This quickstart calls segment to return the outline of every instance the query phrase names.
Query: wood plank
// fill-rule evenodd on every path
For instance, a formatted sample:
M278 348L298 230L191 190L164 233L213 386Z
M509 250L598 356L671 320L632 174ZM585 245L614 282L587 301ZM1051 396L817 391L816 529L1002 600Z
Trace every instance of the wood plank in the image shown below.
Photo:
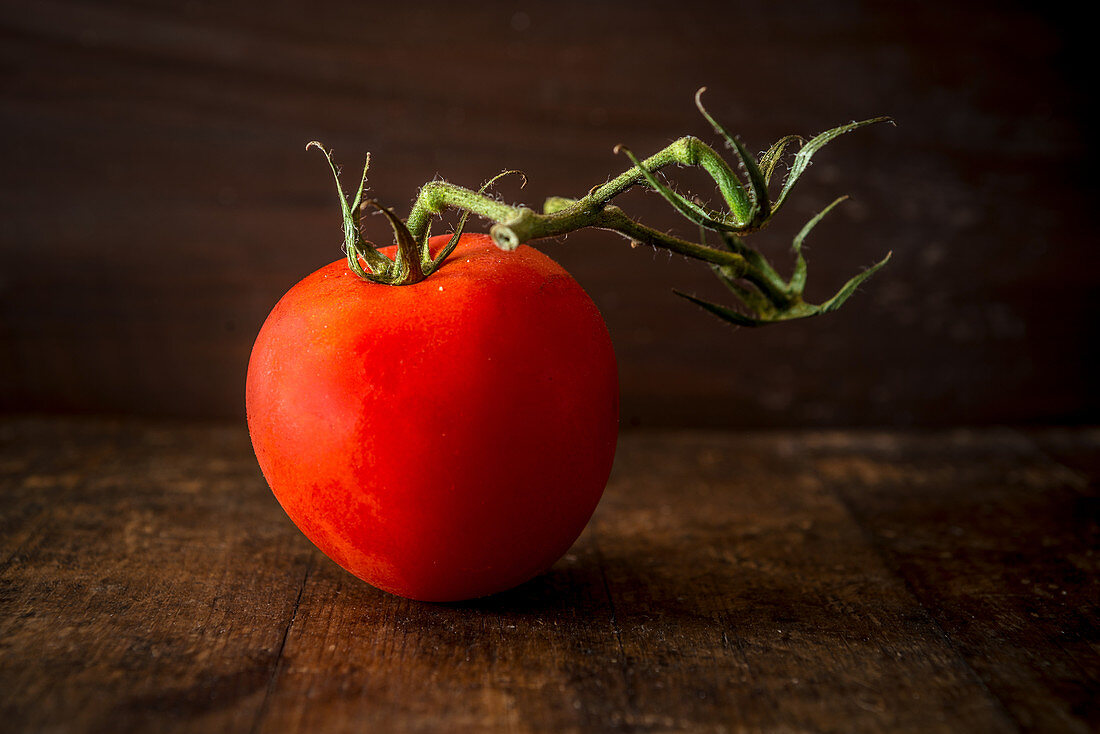
M47 509L0 575L0 710L7 731L151 731L163 727L195 731L248 729L260 705L312 551L290 532L279 508L271 504L240 429L176 428L84 421L63 424L32 422L5 423L1 454L7 467L14 457L28 457L33 473L5 473L0 484L5 506L39 502Z
M1100 439L1096 431L1037 432L1038 442L1016 432L955 432L925 436L893 437L880 434L834 434L812 446L815 468L866 528L876 545L964 657L1023 730L1085 732L1100 729L1100 651L1097 620L1100 616L1100 494L1096 480ZM1060 464L1037 447L1044 444L1081 459L1092 475Z
M327 732L843 731L848 732L1088 730L1096 691L1095 527L1072 513L1092 506L1087 481L1018 434L831 434L627 433L606 496L583 538L549 573L509 593L461 604L422 604L387 595L356 581L313 549L283 515L264 485L240 426L8 418L0 421L0 495L8 565L0 568L0 715L10 731ZM1082 457L1097 435L1082 432L1049 443Z
M556 732L604 730L628 706L625 686L618 669L619 653L596 552L589 536L549 573L512 592L488 599L460 604L423 604L389 596L366 586L325 562L310 578L258 731L349 732L367 730L394 732L436 731L537 731Z
M427 731L444 716L448 729L541 731L794 729L860 731L1014 730L1012 723L897 578L893 578L844 509L791 458L792 444L763 438L657 435L630 435L624 440L607 497L573 555L575 560L510 595L477 603L473 621L463 608L402 603L391 619L361 608L390 598L351 584L358 611L332 611L347 586L311 579L260 729L275 731L351 731L363 724L385 731ZM353 644L365 621L371 634L370 645Z
M802 462L802 440L789 434L660 434L633 435L623 446L620 462L630 469L610 495L597 524L635 709L628 723L641 729L729 731L1014 731L1014 726L922 607L882 561L843 506Z

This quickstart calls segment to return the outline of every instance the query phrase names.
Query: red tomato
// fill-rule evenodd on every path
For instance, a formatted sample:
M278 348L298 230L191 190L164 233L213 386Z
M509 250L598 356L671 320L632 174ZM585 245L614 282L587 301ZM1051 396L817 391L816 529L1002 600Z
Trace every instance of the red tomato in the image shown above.
M498 250L486 235L465 235L439 271L413 286L374 285L356 277L342 260L322 268L295 285L278 303L259 332L248 368L246 399L249 429L261 469L282 507L307 537L340 566L380 589L419 600L452 601L487 595L513 587L549 568L579 536L601 497L612 464L618 428L617 368L608 331L594 303L563 267L526 245L509 254ZM446 238L433 238L433 247L441 247Z

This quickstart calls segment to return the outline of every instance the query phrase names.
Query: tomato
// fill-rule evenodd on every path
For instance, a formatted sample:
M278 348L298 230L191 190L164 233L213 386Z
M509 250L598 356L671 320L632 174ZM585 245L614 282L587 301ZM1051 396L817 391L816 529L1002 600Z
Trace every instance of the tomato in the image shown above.
M261 470L282 507L304 534L337 564L374 586L405 597L429 601L454 601L492 594L520 584L552 566L579 536L599 501L611 469L618 429L618 388L616 362L608 331L594 303L563 267L526 245L509 254L498 250L486 235L465 235L439 270L419 283L398 287L361 281L341 259L304 278L279 301L258 333L248 368L246 398L248 425ZM431 247L441 248L447 239L436 237Z

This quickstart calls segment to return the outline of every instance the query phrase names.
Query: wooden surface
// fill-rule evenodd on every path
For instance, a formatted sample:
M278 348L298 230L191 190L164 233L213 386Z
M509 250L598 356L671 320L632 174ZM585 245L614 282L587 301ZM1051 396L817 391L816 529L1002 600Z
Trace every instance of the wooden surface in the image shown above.
M236 417L242 413L241 379L258 326L282 294L304 275L340 257L340 222L329 171L306 141L322 139L350 171L371 150L370 194L405 214L419 185L438 176L472 187L507 167L527 173L528 186L507 178L497 189L502 197L537 207L547 195L578 195L627 167L616 143L647 155L686 133L716 140L691 101L697 87L707 85L709 110L755 152L788 133L811 134L852 119L892 114L899 124L866 129L828 145L803 177L785 210L755 241L788 273L790 240L808 218L843 193L853 197L818 226L807 242L810 298L821 301L853 274L893 250L892 263L837 315L760 331L734 331L670 294L672 287L716 300L729 297L707 268L591 233L538 245L575 275L603 310L621 366L624 422L645 427L726 427L1100 422L1100 399L1086 351L1098 340L1100 249L1095 246L1096 132L1090 29L1065 3L816 1L515 2L276 3L253 0L10 0L0 4L0 222L0 409ZM623 207L656 226L696 237L658 196L625 196ZM718 199L705 178L680 169L672 179L712 203ZM368 236L382 242L391 236L381 219L368 218Z
M510 593L460 605L413 603L370 589L319 554L287 520L264 485L240 426L7 418L0 424L0 720L9 732L432 732L1046 731L1083 732L1100 728L1100 636L1098 610L1100 432L1094 430L891 432L631 433L624 435L606 497L579 542L551 571Z

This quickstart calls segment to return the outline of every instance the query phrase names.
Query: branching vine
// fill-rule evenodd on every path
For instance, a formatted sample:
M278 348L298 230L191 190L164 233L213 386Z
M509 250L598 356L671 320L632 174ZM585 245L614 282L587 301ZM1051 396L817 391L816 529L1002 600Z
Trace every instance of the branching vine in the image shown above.
M886 264L891 254L849 280L833 297L817 305L803 300L807 268L801 245L815 225L846 197L835 201L807 222L791 243L796 259L792 276L783 279L762 254L745 243L745 237L766 227L787 200L790 192L820 148L841 135L872 124L892 121L886 116L841 125L807 139L792 135L782 138L757 159L710 115L702 103L703 87L695 95L696 106L740 162L744 180L716 150L694 136L684 136L642 161L623 145L614 151L629 158L632 167L577 199L554 197L547 199L540 213L524 206L507 205L485 194L490 185L511 171L502 172L475 191L443 181L432 181L421 188L406 221L373 200L363 200L369 156L353 199L344 194L331 153L315 140L306 147L318 147L326 156L336 178L343 216L348 267L364 280L391 285L416 283L434 272L455 247L470 213L494 223L489 233L498 246L508 251L534 239L559 236L586 227L612 231L635 243L641 243L706 262L739 302L739 308L715 304L675 290L680 295L728 322L748 327L817 315L838 309L861 284ZM676 211L700 228L700 242L693 242L652 229L630 217L611 201L634 186L646 186L661 195ZM658 177L659 170L672 165L700 167L712 178L726 207L723 211L711 210L677 192ZM393 227L398 248L392 260L361 236L360 212L367 207L378 208ZM433 257L429 247L432 218L450 207L464 212L446 247ZM777 165L794 145L798 147L775 199L768 192ZM708 231L717 234L722 246L710 246L703 235Z

